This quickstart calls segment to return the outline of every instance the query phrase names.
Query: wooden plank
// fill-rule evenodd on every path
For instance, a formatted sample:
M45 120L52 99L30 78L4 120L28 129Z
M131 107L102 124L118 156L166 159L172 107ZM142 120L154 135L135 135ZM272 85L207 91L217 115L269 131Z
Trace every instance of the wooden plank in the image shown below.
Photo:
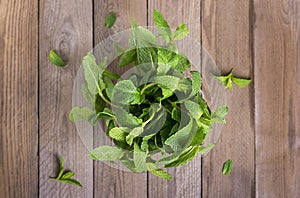
M222 131L220 138L215 147L208 155L203 158L202 180L203 182L203 197L254 197L254 114L253 83L246 88L240 89L235 86L232 91L226 90L229 112L226 118L227 122ZM204 0L202 16L203 26L202 31L203 45L215 60L222 74L227 74L233 66L235 75L243 77L251 77L253 72L252 69L251 29L251 20L252 16L250 11L251 7L250 1L230 0ZM223 164L227 159L233 159L233 170L231 174L227 176L223 176L221 171Z
M72 104L72 96L73 82L77 70L81 64L82 57L92 48L92 0L85 1L77 0L49 1L44 0L40 2L40 22L39 31L40 40L39 44L40 58L39 102L40 122L40 145L39 149L40 153L40 186L40 197L93 197L93 165L92 160L88 158L88 152L78 135L74 124L69 121L68 117ZM57 155L65 157L65 168L70 169L76 173L74 178L79 180L83 184L83 189L73 185L64 184L48 178L57 175L58 167ZM60 68L52 65L48 59L48 54L51 49L56 50L68 63L67 68Z
M153 176L149 173L149 181L148 186L149 190L149 197L171 197L169 198L178 197L201 197L201 157L199 156L188 164L182 167L174 169L168 170L167 171L172 174L173 178L170 182ZM175 28L183 21L185 22L190 30L190 34L189 36L199 42L201 42L201 1L193 0L182 0L174 1L162 0L158 1L152 0L148 0L148 13L149 17L148 19L150 27L154 25L152 13L154 9L156 9L163 13L171 28ZM194 46L190 46L190 50L185 50L185 54L189 55L195 52L192 51L193 47ZM184 48L184 44L180 44L179 48ZM201 53L199 50L199 58Z
M126 29L130 28L130 17L134 18L137 23L141 25L146 25L147 19L147 8L146 1L134 0L94 0L94 42L95 46L109 36ZM97 197L139 197L137 198L147 197L147 174L136 174L126 171L119 170L106 165L102 162L94 162L94 196ZM104 22L105 16L110 12L115 12L117 16L117 20L114 26L110 29L104 26ZM95 140L94 142L95 146L99 145L99 140L103 138L99 135L99 131L95 131ZM114 71L120 73L125 72L116 66L113 64L109 66ZM109 54L111 53L107 47L103 54ZM98 47L96 51L100 50Z
M299 113L300 99L299 94L300 86L299 79L300 75L299 56L299 20L299 6L300 2L297 0L290 1L286 0L282 1L261 1L255 0L254 3L256 20L254 33L255 37L255 108L256 134L256 193L257 197L300 197L300 172L299 168L300 158L299 142L300 132Z
M0 3L0 64L0 157L0 197L38 197L38 134L37 100L38 98L37 86L38 66L38 53L37 49L38 39L38 0L24 1L17 1L5 0Z

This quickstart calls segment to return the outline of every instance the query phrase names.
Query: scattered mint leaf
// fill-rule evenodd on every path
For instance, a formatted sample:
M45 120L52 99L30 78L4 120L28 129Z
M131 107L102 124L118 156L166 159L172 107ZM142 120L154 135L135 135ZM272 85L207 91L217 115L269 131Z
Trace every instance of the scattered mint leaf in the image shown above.
M104 23L105 26L109 28L111 28L115 23L117 18L115 13L114 12L110 12L105 18Z
M222 170L222 174L225 175L230 174L230 173L232 170L232 160L228 159L230 160L228 160L225 162L224 162Z
M176 40L180 40L184 38L189 34L189 30L186 26L185 23L182 22L176 29L174 33L174 38L172 39Z
M233 75L233 70L234 72L233 68L230 73L226 76L215 76L213 75L214 78L225 85L225 88L227 88L231 90L232 90L232 83L236 84L238 87L242 88L248 85L249 83L250 85L251 79L246 79L238 78L234 76Z
M74 179L71 178L76 174L74 172L70 171L65 171L64 168L64 159L65 158L61 157L59 159L59 173L57 177L53 179L55 179L57 181L70 184L76 185L80 187L82 187L82 186L79 181L78 181Z
M63 67L67 64L62 60L62 59L54 50L50 50L48 57L51 63L56 66Z
M235 84L239 87L242 88L246 86L251 83L251 79L247 80L249 79L243 79L235 77L232 77L232 80L234 83Z

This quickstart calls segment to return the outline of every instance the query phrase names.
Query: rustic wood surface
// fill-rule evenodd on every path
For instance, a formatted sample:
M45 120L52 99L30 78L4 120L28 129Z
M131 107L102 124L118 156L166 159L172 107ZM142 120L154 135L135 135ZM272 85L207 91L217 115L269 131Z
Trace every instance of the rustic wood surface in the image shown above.
M135 0L64 0L58 1L40 0L1 0L0 5L0 173L0 197L122 197L276 197L300 197L300 67L299 60L300 0ZM186 22L191 31L191 36L206 48L224 75L234 67L236 76L253 78L253 82L248 87L241 89L234 87L232 91L226 91L229 112L227 122L213 151L202 158L198 158L184 167L170 170L174 177L173 181L164 181L147 174L134 174L114 169L102 163L94 162L87 157L88 151L76 131L74 124L68 121L68 115L72 105L72 96L73 82L83 56L101 41L113 34L129 27L129 18L133 16L140 25L153 25L152 18L153 9L161 10L174 29L182 20ZM55 182L49 178L54 177L58 169L57 156L64 156L66 168L76 172L75 178L83 184L83 188ZM58 51L68 63L67 67L59 68L50 64L47 55L51 49ZM103 22L105 16L111 11L116 12L118 18L115 26L111 29L104 27ZM230 158L234 161L232 174L225 176L221 174L223 162ZM98 143L97 134L94 135L94 144Z

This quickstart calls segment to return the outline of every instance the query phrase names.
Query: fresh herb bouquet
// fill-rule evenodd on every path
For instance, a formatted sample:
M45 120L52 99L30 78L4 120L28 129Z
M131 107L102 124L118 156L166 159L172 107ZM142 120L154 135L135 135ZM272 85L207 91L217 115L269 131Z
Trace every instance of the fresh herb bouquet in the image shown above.
M124 49L119 46L115 46L119 56L119 67L132 66L131 72L125 80L117 74L107 70L107 60L103 59L99 65L91 52L83 58L83 64L85 80L82 89L84 98L92 105L93 109L86 107L74 107L70 113L70 120L74 122L82 120L86 120L94 126L99 119L104 119L107 127L106 135L112 139L114 146L101 146L91 151L88 155L95 160L114 162L118 160L126 167L134 172L144 172L149 171L154 175L166 179L172 179L171 175L161 168L163 166L167 168L181 166L189 162L198 154L203 154L213 148L214 144L203 146L205 140L215 122L225 122L224 118L228 110L226 106L221 106L212 113L200 93L202 78L198 71L189 71L191 64L187 57L177 51L174 41L182 39L188 35L189 31L183 22L173 33L168 24L161 13L155 10L153 14L154 20L159 36L154 35L151 31L137 25L132 19L129 43L129 49ZM165 44L160 46L157 40L161 38ZM189 73L191 78L185 77Z

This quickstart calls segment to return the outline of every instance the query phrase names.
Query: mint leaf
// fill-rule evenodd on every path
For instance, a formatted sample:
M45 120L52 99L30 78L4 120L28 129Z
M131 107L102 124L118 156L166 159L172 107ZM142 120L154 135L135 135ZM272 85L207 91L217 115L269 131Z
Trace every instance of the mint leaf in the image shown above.
M123 81L119 81L114 87L112 95L113 101L117 101L118 103L125 104L137 104L141 102L141 98L140 94L134 84L129 80L121 80Z
M143 120L138 118L135 116L134 116L128 112L121 108L116 108L114 111L118 125L122 127L134 128L142 124L143 122Z
M112 80L118 80L120 77L120 75L116 73L112 72L108 70L104 70L103 75L103 76L108 78Z
M132 145L133 141L134 138L137 137L143 133L143 127L138 127L134 128L129 134L129 135L126 136L126 142L130 145Z
M86 82L82 85L82 91L84 99L85 97L86 102L92 105L94 105L95 96L91 94L88 88L88 86Z
M136 49L129 49L131 50L126 50L122 55L119 62L119 67L123 67L129 65L129 64L134 62L137 61L137 53Z
M222 170L222 174L225 175L230 174L230 173L232 170L232 160L228 159L230 160L228 160L225 162L224 162Z
M158 83L159 85L160 86L168 89L172 91L174 91L177 87L180 79L177 77L176 77L169 75L165 75L163 76L158 76L154 78L154 82Z
M87 107L75 107L70 111L69 118L71 122L76 122L84 120L89 121L89 123L93 125L96 124L92 121L92 117L96 115L94 111Z
M78 187L82 187L81 183L78 181L74 179L59 179L61 180L57 180L61 182L70 184L80 186Z
M76 180L71 178L76 174L74 172L70 171L65 171L64 168L64 159L65 158L61 157L59 159L59 166L60 168L58 176L56 178L52 178L55 179L57 181L71 184L76 185L82 187L82 185Z
M165 144L169 146L176 152L183 150L192 140L196 132L195 128L195 124L193 120L194 119L190 119L190 122L184 127L175 133L175 134L168 138L165 142Z
M234 83L235 84L239 87L242 88L246 86L251 83L251 79L247 80L249 79L243 79L235 77L232 77L232 80Z
M189 30L186 26L185 23L182 22L176 29L174 33L174 38L172 39L176 40L180 40L184 38L189 34Z
M209 145L205 147L201 147L200 151L199 152L200 154L204 154L209 151L213 148L214 148L215 144L212 143L210 144Z
M184 102L184 104L187 110L189 111L190 115L191 116L195 119L197 120L200 119L201 115L202 117L203 111L200 105L192 101L188 100Z
M167 172L164 170L158 168L152 163L146 163L147 169L147 170L155 176L168 180L172 180L172 176Z
M75 173L71 171L68 171L66 172L62 175L60 179L69 179L75 175Z
M97 65L96 60L94 56L90 51L83 59L82 64L83 64L85 80L86 80L88 87L89 90L92 95L95 95L102 90L99 85L99 79L101 82L101 77L103 72L104 72L106 65L106 61L108 60L104 59L99 65Z
M155 10L153 12L153 18L155 25L156 26L159 33L159 34L166 43L170 43L172 40L172 33L170 28L164 17L159 11Z
M109 134L108 132L109 136L115 140L120 141L125 141L126 137L128 134L129 129L125 127L114 127L116 128L112 128L109 132Z
M201 88L202 82L202 78L201 74L197 71L192 71L190 72L192 76L192 95L194 95L198 93L199 93L199 92Z
M226 122L224 118L228 112L228 107L226 106L221 106L217 108L212 114L212 121L217 122L227 123Z
M115 23L117 18L115 13L114 12L110 12L105 18L104 23L105 26L109 28L111 28Z
M50 50L48 57L51 63L56 66L63 67L67 64L62 60L62 59L54 50Z
M56 179L60 179L62 177L64 170L64 158L63 157L59 157L59 174Z
M196 156L200 150L200 147L199 146L195 146L193 147L187 152L186 152L179 156L179 158L175 161L171 163L165 165L166 168L181 166L189 162L196 157Z
M134 146L134 151L133 155L134 163L136 167L138 172L143 172L147 170L146 165L146 160L147 156L146 153L139 149L141 148L139 146L135 141Z
M120 159L124 154L124 153L121 149L111 146L103 146L96 148L92 150L89 154L90 155L88 156L94 160L105 161L114 161Z

